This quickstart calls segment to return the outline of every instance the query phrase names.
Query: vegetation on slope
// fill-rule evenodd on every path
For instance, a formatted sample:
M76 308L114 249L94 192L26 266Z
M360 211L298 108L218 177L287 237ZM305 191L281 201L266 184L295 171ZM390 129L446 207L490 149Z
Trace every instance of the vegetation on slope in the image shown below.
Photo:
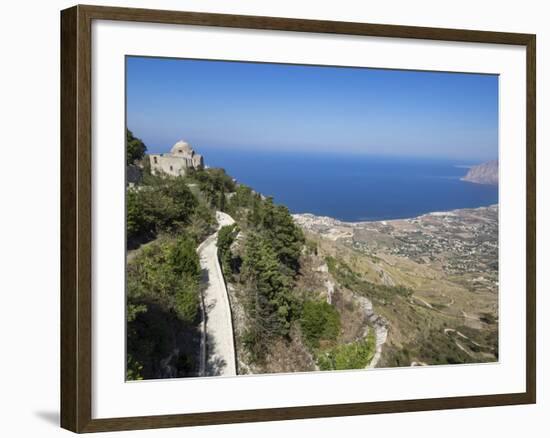
M408 298L413 294L412 289L400 285L394 286L390 286L371 282L366 280L352 270L348 264L341 260L338 260L331 256L327 256L326 261L330 273L336 279L340 285L354 291L356 293L367 297L375 302L381 303L390 302L397 296Z
M216 229L215 212L224 202L220 193L234 189L234 181L220 169L209 169L192 172L186 177L171 177L164 175L152 175L144 165L143 179L137 184L127 188L126 200L127 216L127 245L129 250L135 250L128 256L127 269L127 376L129 380L197 375L200 334L199 330L200 278L201 274L200 263L196 250L199 243ZM128 130L127 135L127 161L146 163L144 156L146 146Z
M163 232L174 232L189 225L194 215L205 214L198 208L199 203L183 178L162 179L150 176L143 185L139 186L139 189L127 189L127 240L138 239L153 239Z
M262 234L257 232L249 234L246 243L241 272L241 284L245 293L245 308L248 319L248 328L244 338L244 342L254 360L258 361L264 359L270 341L275 337L288 335L291 323L299 315L299 303L292 291L292 278L285 274L272 243Z
M245 331L238 337L247 354L240 360L254 366L255 372L269 372L293 369L308 353L321 369L364 368L372 359L375 347L374 332L367 338L355 338L354 342L344 341L342 334L341 311L355 314L355 309L339 309L319 296L319 289L302 281L305 273L310 276L312 267L302 265L307 258L322 262L318 255L316 241L306 242L303 232L294 222L287 208L273 203L272 199L263 197L244 185L237 185L236 191L225 205L226 209L237 221L239 228L227 227L221 230L218 241L225 276L232 281L239 294L239 299L245 315ZM267 361L283 362L281 355L286 356L286 364L281 368L273 368ZM238 249L234 249L234 242L240 240ZM279 345L286 345L286 348L275 349ZM321 293L327 293L324 284ZM397 287L396 292L405 293Z
M196 364L192 351L198 335L196 328L199 306L200 264L194 243L189 237L181 236L173 239L162 239L144 247L127 265L127 350L128 354L127 375L128 379L152 378L166 375L183 376L196 371ZM179 351L173 362L174 373L168 369L171 364L161 365L162 359L169 357L177 348ZM177 333L186 334L183 338L178 338Z
M239 232L239 227L235 224L224 226L219 230L217 240L218 256L222 269L226 281L230 280L234 269L238 268L232 264L236 262L232 258L230 248Z
M298 334L292 331L292 326L299 324L303 303L302 295L296 288L296 279L300 269L300 257L305 240L301 229L295 225L291 215L286 207L274 204L272 198L264 197L245 185L239 184L226 202L224 208L237 222L236 227L225 227L221 229L218 238L219 253L226 279L232 281L238 290L240 297L239 301L246 321L239 342L245 348L248 361L261 369L274 344L281 341L290 343ZM235 252L231 250L233 243L237 238L240 234L239 250Z
M414 289L400 285L391 286L382 283L382 279L377 270L372 270L371 255L362 256L356 251L343 245L330 242L322 242L321 251L327 254L338 254L338 258L332 255L325 258L329 271L340 286L368 298L373 302L376 313L388 321L390 332L384 347L380 364L386 367L409 366L413 363L426 364L451 364L489 362L498 359L498 321L491 313L481 312L479 321L466 319L460 308L466 299L471 300L477 298L469 295L463 298L460 290L444 281L439 281L441 302L435 301L435 296L426 294L418 285ZM393 259L391 265L377 261L377 269L389 270L394 279L405 271L408 279L418 279L411 267L412 261L407 260L401 265L399 260ZM420 281L431 281L423 270Z
M325 301L314 300L309 300L304 303L300 322L305 339L307 343L311 348L315 349L320 347L320 342L335 341L339 335L341 326L340 315L336 309Z
M361 369L366 368L370 363L375 354L376 344L376 339L374 330L369 330L367 337L351 343L338 345L326 350L320 352L317 357L318 365L321 370L338 370Z

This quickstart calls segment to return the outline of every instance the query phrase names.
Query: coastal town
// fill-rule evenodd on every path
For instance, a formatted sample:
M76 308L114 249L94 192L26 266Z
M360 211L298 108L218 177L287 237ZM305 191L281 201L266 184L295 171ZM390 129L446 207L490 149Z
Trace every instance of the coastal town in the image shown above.
M297 222L306 229L345 243L356 250L372 257L384 253L406 258L420 264L431 264L438 263L448 275L470 275L475 283L483 283L486 288L496 292L498 285L498 205L493 205L488 207L429 213L415 218L349 223L326 217L318 217L308 214L294 215Z

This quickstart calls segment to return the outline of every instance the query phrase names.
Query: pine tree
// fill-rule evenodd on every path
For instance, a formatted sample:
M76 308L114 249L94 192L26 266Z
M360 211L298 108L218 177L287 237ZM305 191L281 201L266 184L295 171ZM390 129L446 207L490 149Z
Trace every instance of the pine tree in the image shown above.
M280 272L280 265L276 254L269 241L257 233L251 233L248 238L241 272L247 294L247 312L249 319L249 330L246 341L255 358L261 358L265 352L266 340L274 337L288 335L292 313L292 303L288 279Z

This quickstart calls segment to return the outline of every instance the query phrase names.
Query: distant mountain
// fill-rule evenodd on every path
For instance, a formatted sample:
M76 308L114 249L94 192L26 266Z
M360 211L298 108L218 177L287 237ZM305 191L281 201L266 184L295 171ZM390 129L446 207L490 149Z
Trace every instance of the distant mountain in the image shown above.
M495 161L491 161L477 165L471 167L467 173L461 180L474 183L483 184L498 185L498 174L499 168L498 161L494 160Z

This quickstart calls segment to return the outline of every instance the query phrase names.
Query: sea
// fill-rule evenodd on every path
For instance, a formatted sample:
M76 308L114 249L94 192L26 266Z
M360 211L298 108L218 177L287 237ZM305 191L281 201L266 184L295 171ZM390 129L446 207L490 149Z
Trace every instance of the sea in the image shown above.
M461 181L470 166L477 163L454 160L372 156L365 155L321 154L306 152L274 152L262 150L247 150L216 148L201 149L208 167L223 167L228 174L262 194L273 197L275 203L286 205L292 213L310 213L320 216L327 216L344 221L371 221L410 218L427 213L492 205L498 203L498 187Z

